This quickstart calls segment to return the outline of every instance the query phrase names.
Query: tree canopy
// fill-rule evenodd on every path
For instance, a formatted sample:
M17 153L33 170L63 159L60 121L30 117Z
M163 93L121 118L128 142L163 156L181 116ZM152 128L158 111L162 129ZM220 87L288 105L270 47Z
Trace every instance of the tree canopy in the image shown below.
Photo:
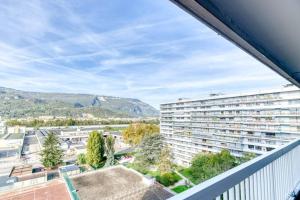
M139 145L145 136L157 134L159 133L159 126L158 126L154 124L136 123L134 124L130 124L127 128L123 130L122 135L125 142L132 145Z
M102 134L101 133L97 131L94 131L90 133L87 144L87 153L86 155L87 163L92 166L98 168L103 160L104 156L105 146L104 142L104 138Z
M248 152L244 153L242 157L240 159L240 163L243 163L248 161L251 160L256 157L256 154L255 153L251 153Z
M115 162L114 158L114 154L115 150L114 151L115 138L113 136L109 135L110 136L107 136L105 140L106 152L107 159L105 165L107 167L109 166L113 166Z
M51 168L55 167L62 163L63 153L63 152L60 146L58 137L53 133L51 133L53 132L49 133L45 139L43 144L43 148L41 154L41 160L42 164L46 167Z
M164 146L160 153L159 161L158 166L159 171L163 174L168 173L170 173L172 170L173 164L172 160L173 162L173 156L171 151L169 147L165 146Z
M217 175L232 168L232 167L236 166L236 160L234 156L230 155L230 152L227 150L223 150L219 153L213 154L203 154L203 153L196 155L192 161L192 164L190 168L191 175L192 175L194 180L196 180L195 182L199 183Z
M163 149L163 145L162 136L159 134L155 134L153 135L148 135L144 137L138 149L137 155L136 156L137 162L144 166L146 168L147 168L152 165L154 165L158 163L161 151L162 147Z

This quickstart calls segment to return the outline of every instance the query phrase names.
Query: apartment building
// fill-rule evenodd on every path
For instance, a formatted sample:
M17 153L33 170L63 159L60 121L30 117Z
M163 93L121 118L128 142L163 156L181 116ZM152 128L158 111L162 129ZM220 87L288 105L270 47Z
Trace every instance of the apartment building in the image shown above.
M300 136L300 90L293 86L284 86L283 88L253 93L249 93L234 95L210 95L209 97L196 100L180 99L177 102L161 104L160 109L161 113L160 118L160 122L161 134L165 137L165 141L171 148L174 154L175 161L179 164L189 165L194 155L200 152L219 152L223 149L228 149L234 156L242 156L244 152L249 152L257 154L262 154L290 141Z

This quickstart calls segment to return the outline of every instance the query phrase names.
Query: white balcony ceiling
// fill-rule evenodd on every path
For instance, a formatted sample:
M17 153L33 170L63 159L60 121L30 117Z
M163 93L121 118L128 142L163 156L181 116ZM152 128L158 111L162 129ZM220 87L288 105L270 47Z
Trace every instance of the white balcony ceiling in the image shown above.
M300 85L300 0L294 0L229 0L171 0L175 3L208 25L226 38L233 42L250 54L287 79L299 87Z

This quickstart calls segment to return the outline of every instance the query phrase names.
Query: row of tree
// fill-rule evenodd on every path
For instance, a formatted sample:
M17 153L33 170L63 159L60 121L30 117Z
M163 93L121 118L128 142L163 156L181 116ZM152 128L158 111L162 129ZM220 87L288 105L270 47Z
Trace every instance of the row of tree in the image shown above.
M135 122L132 120L119 120L115 119L91 120L83 120L68 118L70 119L62 119L42 120L38 119L28 120L9 120L5 123L9 126L16 126L37 127L41 127L60 126L74 126L95 125L105 125L126 124L130 124ZM138 122L148 124L146 123L155 124L159 124L159 120L141 120Z
M77 162L80 164L88 164L93 167L97 168L103 165L103 162L105 162L105 166L111 166L115 164L114 153L114 147L115 141L114 137L110 135L105 138L104 137L101 132L94 131L90 133L87 144L87 153L78 155ZM45 167L49 168L53 168L63 163L63 150L61 149L59 140L57 136L53 133L49 133L45 139L43 144L43 148L41 154L41 161Z
M103 133L96 131L94 131L90 133L87 144L87 151L86 155L84 154L79 154L77 160L78 164L90 164L88 165L95 167L93 168L98 168L102 166L105 161L105 167L112 166L115 164L114 154L115 150L114 149L115 139L114 137L110 135L105 138L102 134ZM106 156L103 155L106 154Z

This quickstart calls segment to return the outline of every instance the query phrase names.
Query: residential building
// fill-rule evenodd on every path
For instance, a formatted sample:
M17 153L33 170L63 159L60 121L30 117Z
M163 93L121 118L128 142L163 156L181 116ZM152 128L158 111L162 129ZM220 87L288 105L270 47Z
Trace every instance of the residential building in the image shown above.
M259 155L272 150L281 145L287 143L300 136L300 89L289 85L282 88L260 92L230 95L215 94L205 98L195 100L181 99L175 102L163 104L160 107L161 112L160 121L161 134L165 137L165 141L171 148L174 154L175 161L179 164L189 165L194 155L200 152L219 152L223 149L228 149L234 156L242 156L245 152L254 153Z

